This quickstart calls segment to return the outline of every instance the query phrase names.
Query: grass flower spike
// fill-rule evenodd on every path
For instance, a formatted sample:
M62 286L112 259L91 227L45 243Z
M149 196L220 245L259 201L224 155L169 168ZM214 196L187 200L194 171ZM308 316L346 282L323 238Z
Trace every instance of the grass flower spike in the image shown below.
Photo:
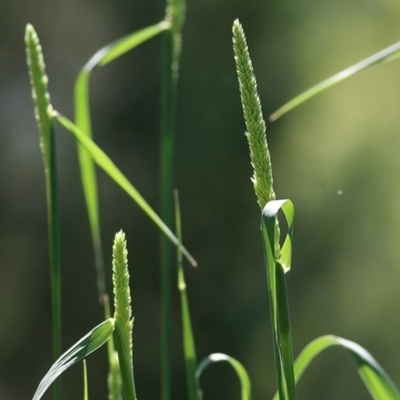
M46 171L48 171L50 161L49 159L50 145L53 127L53 121L52 110L50 102L50 96L48 90L48 78L46 74L44 60L40 43L36 32L33 26L28 24L26 28L25 38L25 42L27 54L27 60L31 84L32 90L32 95L34 102L35 115L40 133L40 138L41 148L44 160Z
M113 249L113 276L115 312L114 316L115 322L115 339L120 363L120 367L124 396L125 400L136 400L135 388L133 374L132 336L133 324L131 308L131 300L129 284L129 277L125 233L121 231L116 234Z
M257 84L255 79L243 28L238 20L235 20L233 27L233 44L242 104L247 130L246 134L249 144L251 161L254 171L252 180L259 205L262 211L268 201L275 199L275 194L273 188L273 181L270 157L266 139L266 127L261 108L261 104L257 90Z

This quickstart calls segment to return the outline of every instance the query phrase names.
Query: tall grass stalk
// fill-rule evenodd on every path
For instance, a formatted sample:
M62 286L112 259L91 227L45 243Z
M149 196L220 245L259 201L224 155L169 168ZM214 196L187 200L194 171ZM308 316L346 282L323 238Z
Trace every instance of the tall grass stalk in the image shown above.
M173 204L172 200L173 182L173 165L177 88L179 69L179 62L181 50L181 33L184 21L186 5L185 0L167 0L165 20L170 23L170 29L165 33L164 42L164 59L162 93L160 156L160 173L161 185L160 189L161 203L160 216L167 226L171 226L173 221ZM171 275L172 265L172 245L162 235L160 240L161 252L161 400L169 400L171 395L171 297L172 279Z
M48 80L45 69L45 64L39 39L32 25L28 24L26 28L25 41L26 46L28 67L32 89L32 96L34 101L35 115L40 135L40 145L43 157L46 185L49 241L52 301L53 348L53 353L54 359L58 359L61 354L61 279L60 252L60 241L58 187L54 121L48 88ZM54 396L56 400L61 399L61 381L59 380L55 383L54 392Z
M290 323L286 288L285 273L290 269L291 255L291 229L294 213L288 201L276 201L273 186L273 181L270 157L266 139L266 129L261 107L261 103L258 95L257 86L243 28L237 19L233 25L233 44L242 105L247 129L246 135L248 140L252 165L254 173L252 179L259 206L263 210L262 227L262 234L268 283L276 369L279 393L281 400L296 400L296 393L294 375ZM282 208L288 221L289 233L281 251L279 240L280 232L277 214L280 208Z

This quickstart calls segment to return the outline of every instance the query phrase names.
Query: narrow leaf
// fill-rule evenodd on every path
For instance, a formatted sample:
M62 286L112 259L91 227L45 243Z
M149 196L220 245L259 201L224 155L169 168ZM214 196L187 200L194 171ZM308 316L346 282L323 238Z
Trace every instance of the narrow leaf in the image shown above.
M383 369L368 351L356 343L337 336L329 335L317 338L304 348L298 357L295 363L295 372L296 382L298 381L307 367L316 356L326 349L332 346L338 346L347 350L354 360L357 366L358 373L364 382L373 399L378 400L400 400L400 392ZM273 400L279 400L278 394L276 394Z
M310 99L329 88L357 73L377 64L394 60L400 57L400 41L365 59L321 82L297 96L282 106L276 111L270 115L269 120L272 122L276 120L288 112Z
M67 369L74 364L78 362L103 345L109 338L111 336L114 329L114 319L108 319L96 327L81 339L58 359L53 365L40 383L36 392L32 400L37 400L41 399L43 395L52 383Z
M168 29L169 23L164 20L157 24L133 33L103 48L94 54L92 58L88 61L79 74L75 84L75 115L76 125L85 133L92 138L92 133L90 113L89 88L90 78L92 70L96 67L105 65L153 37ZM90 156L83 147L79 146L79 158L81 169L81 175L91 230L95 256L95 260L97 275L97 283L100 300L106 292L105 285L104 268L103 259L99 217L99 210L97 184L95 170L93 162Z
M165 224L145 200L133 185L129 181L122 172L118 169L110 158L86 135L78 127L65 117L58 112L54 111L55 118L68 130L74 135L76 139L88 152L94 161L120 186L138 205L160 229L169 239L174 245L179 247L184 255L193 266L197 266L197 263L187 250L179 241L173 233Z
M206 368L212 364L218 362L228 362L232 366L236 373L240 381L241 389L241 400L251 400L251 383L247 372L243 365L239 361L234 358L222 353L215 353L208 356L202 360L197 369L196 375L199 380L201 375Z
M187 293L187 288L184 275L182 251L177 247L178 285L178 289L180 292L181 307L182 325L183 345L186 373L186 377L188 392L188 396L189 400L199 400L199 396L198 381L196 377L196 371L197 361L194 337L191 321L191 318ZM181 217L178 190L174 190L175 210L175 219L177 236L180 242L182 241Z

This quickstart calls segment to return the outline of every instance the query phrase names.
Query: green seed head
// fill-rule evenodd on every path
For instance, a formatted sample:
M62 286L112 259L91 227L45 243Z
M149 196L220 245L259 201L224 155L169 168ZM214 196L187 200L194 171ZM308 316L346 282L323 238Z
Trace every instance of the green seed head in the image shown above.
M127 254L125 235L123 231L121 231L116 234L113 248L113 275L114 297L115 314L114 314L116 330L116 334L120 337L120 341L124 348L124 354L129 356L131 363L132 361L132 331L133 325L131 307L131 300L129 284L129 278Z
M246 135L250 150L251 163L253 168L253 172L252 181L259 205L262 210L268 201L275 199L275 194L273 188L273 181L271 163L266 137L266 128L264 119L262 114L261 105L257 90L257 85L243 29L239 21L235 20L233 27L233 44L242 104L247 130Z
M35 115L41 139L40 142L45 165L47 169L49 165L49 157L51 136L53 127L53 110L50 101L50 96L48 90L48 78L46 74L44 60L39 39L32 25L28 24L26 28L25 41L27 56L27 60L32 90L32 94L35 110Z

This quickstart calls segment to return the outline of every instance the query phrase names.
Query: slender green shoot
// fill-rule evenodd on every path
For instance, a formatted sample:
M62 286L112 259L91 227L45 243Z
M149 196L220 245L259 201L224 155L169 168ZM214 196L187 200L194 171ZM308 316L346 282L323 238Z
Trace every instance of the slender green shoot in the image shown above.
M246 135L250 150L251 163L254 171L252 179L259 206L262 211L266 203L271 200L275 199L275 194L273 188L273 182L271 160L266 138L266 127L262 112L261 105L257 89L257 83L255 78L243 28L239 21L235 20L233 26L233 45L237 72L244 116L247 130Z
M114 315L115 323L115 338L119 360L123 392L125 400L136 400L136 394L134 381L133 368L132 339L133 323L131 307L131 298L130 294L127 252L125 236L124 232L120 231L115 236L113 251L113 273L114 303L115 311Z
M122 385L120 373L119 364L118 354L115 350L115 348L113 336L111 336L107 343L107 350L109 366L108 381L108 400L122 400ZM108 295L104 295L103 301L105 313L105 320L110 319L111 315L109 300Z
M306 346L295 361L295 378L297 383L307 367L316 356L326 349L332 346L338 346L344 348L352 357L356 363L358 372L370 394L373 399L378 400L400 400L400 392L383 369L370 353L362 347L356 343L340 337L331 335L327 335L316 339ZM278 392L272 400L279 400Z
M202 360L197 369L196 375L198 380L200 380L201 375L205 369L209 366L214 363L221 362L228 362L232 366L236 373L240 381L241 389L241 400L251 400L251 383L247 372L243 365L236 359L225 354L219 353L211 354Z
M54 360L61 356L61 277L60 254L60 236L58 188L54 121L48 88L48 78L46 74L44 60L39 39L32 25L28 24L26 28L25 39L27 59L35 111L35 115L40 135L40 145L43 157L46 185L50 260L52 303L53 347ZM55 399L57 400L61 399L61 381L57 381L54 389Z
M75 115L76 125L91 138L92 134L90 111L89 88L91 72L97 67L103 66L116 59L141 44L169 28L169 23L163 20L159 23L138 31L116 41L96 52L79 73L75 85ZM100 228L97 184L94 164L90 156L82 146L78 146L82 181L88 213L94 249L97 278L98 293L101 302L106 291L105 284L103 258Z
M173 182L173 163L176 117L176 105L179 68L179 62L182 44L182 30L185 18L186 0L167 0L165 20L170 24L170 29L165 33L163 79L162 88L162 99L160 143L160 180L161 184L160 191L161 217L169 227L173 224L173 206L172 202ZM161 236L161 324L161 400L170 400L171 394L171 307L172 269L172 248L165 236Z
M237 19L233 25L233 44L242 104L247 130L246 136L249 144L251 160L254 172L252 180L259 205L263 212L262 221L262 233L269 291L275 360L279 394L281 400L296 400L296 390L294 377L291 335L286 287L285 274L290 268L291 258L292 225L294 213L293 205L289 200L275 201L275 197L270 156L266 139L266 128L261 108L261 103L258 95L256 82L244 32L240 23ZM289 226L289 232L281 249L279 242L280 231L277 213L282 207Z
M293 367L293 355L288 302L287 295L285 273L289 271L291 266L292 243L294 211L293 203L289 200L275 200L268 203L264 209L262 217L262 233L264 248L264 254L268 284L273 335L273 339L278 386L279 395L281 400L296 400L296 391ZM288 227L288 232L278 258L275 252L277 216L280 209L283 211Z
M390 62L400 57L400 41L363 60L353 65L325 80L310 88L283 105L276 111L270 115L269 119L271 122L275 121L282 116L305 102L329 88L357 73L375 65L385 62Z
M182 252L177 248L177 256L178 276L177 283L180 294L182 323L183 348L184 354L188 395L188 400L200 400L199 396L198 381L196 377L197 359L193 332L187 292L187 288L184 275ZM178 190L174 190L174 195L175 213L176 233L178 238L182 243L181 215Z
M83 390L83 400L89 400L89 394L88 383L87 368L87 364L85 358L83 361L83 381L84 385Z
M197 266L197 263L188 251L176 237L170 229L155 212L137 190L129 181L125 176L116 166L113 162L100 147L97 146L94 141L90 138L70 120L58 112L54 110L53 114L57 121L73 134L75 138L88 152L96 164L106 172L138 205L148 216L155 224L168 238L175 246L179 247L186 258L193 266Z
M93 329L62 355L52 366L40 383L32 400L40 400L53 382L65 371L70 367L87 357L91 353L98 349L107 341L114 331L114 319L110 318L97 326Z

